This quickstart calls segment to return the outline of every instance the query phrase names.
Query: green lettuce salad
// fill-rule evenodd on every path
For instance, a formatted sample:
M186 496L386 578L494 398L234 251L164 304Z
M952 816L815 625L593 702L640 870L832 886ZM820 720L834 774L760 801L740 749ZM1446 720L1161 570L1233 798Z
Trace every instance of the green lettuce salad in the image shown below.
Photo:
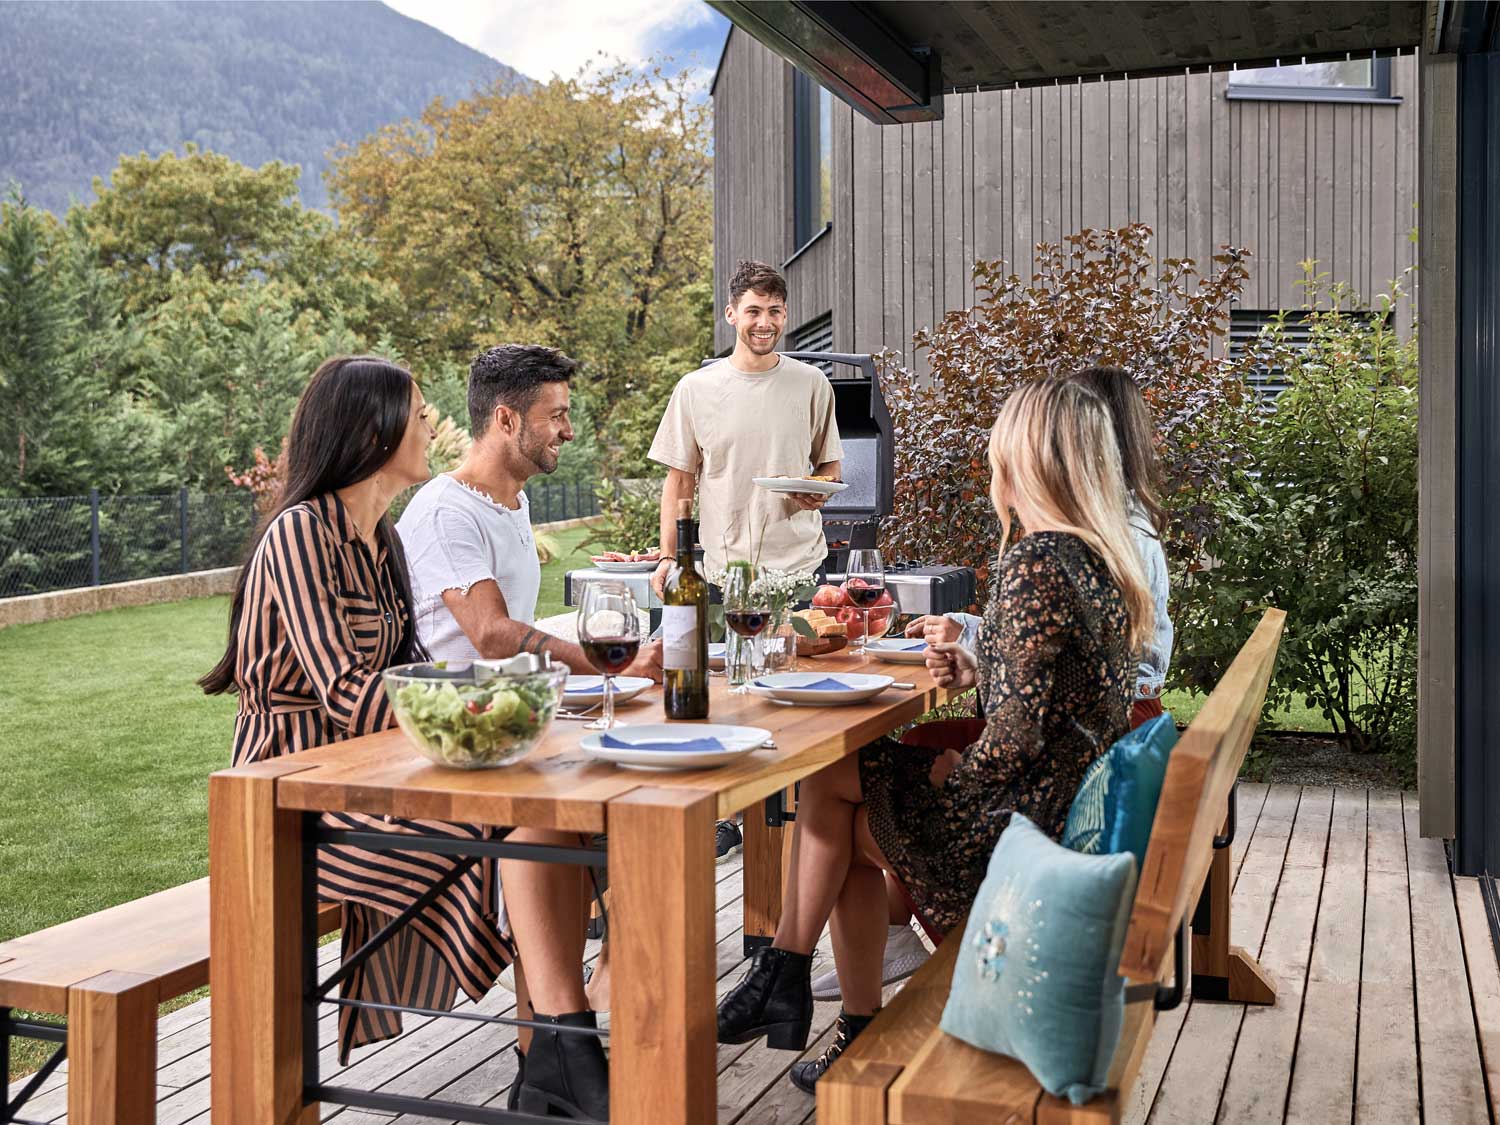
M530 749L551 721L556 707L557 687L544 676L530 680L520 679L504 684L479 685L452 680L412 680L397 687L392 697L401 729L427 750L435 762L461 768L501 765Z

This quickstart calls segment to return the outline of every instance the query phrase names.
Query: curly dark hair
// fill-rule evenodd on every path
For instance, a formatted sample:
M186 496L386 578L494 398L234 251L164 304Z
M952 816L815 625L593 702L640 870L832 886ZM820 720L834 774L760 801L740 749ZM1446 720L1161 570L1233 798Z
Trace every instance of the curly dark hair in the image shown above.
M781 273L767 263L751 260L740 260L729 282L729 303L736 306L746 292L753 291L786 302L788 294L786 282Z
M579 365L558 349L537 345L506 344L489 348L478 355L471 363L468 384L468 406L472 437L478 439L487 431L497 405L504 404L524 415L535 400L543 383L568 381Z

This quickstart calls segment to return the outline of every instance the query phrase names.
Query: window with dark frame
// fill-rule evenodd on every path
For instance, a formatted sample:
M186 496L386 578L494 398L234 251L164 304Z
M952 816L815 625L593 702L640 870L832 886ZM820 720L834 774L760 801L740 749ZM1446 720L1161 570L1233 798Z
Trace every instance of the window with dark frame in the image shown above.
M1391 59L1371 57L1260 68L1243 68L1230 71L1227 95L1230 99L1311 101L1322 100L1364 102L1398 103L1402 100L1391 93Z
M830 225L831 219L832 98L828 92L800 71L793 71L793 256Z
M1278 310L1256 310L1233 308L1230 312L1228 357L1232 360L1241 358L1249 352L1263 329L1273 324L1279 314ZM1286 370L1279 367L1259 366L1247 373L1246 380L1262 403L1269 407L1279 395L1290 387ZM1290 349L1304 351L1311 341L1312 327L1305 311L1287 311L1284 327L1284 338ZM1374 320L1382 316L1378 310L1360 310L1346 315Z

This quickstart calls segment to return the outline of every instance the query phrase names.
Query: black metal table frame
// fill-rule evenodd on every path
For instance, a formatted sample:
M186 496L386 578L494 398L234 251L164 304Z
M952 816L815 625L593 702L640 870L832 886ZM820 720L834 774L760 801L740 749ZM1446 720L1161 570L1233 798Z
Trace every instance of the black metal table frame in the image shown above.
M43 1125L18 1116L20 1110L35 1094L66 1057L66 1025L15 1018L11 1008L0 1008L0 1073L7 1074L7 1091L10 1060L10 1042L13 1036L57 1043L57 1047L42 1066L33 1074L13 1100L0 1091L0 1123L12 1123L16 1125Z
M358 1108L441 1117L481 1125L528 1125L548 1120L536 1115L439 1099L391 1094L323 1083L320 1072L318 1022L321 1003L348 1008L398 1012L607 1038L605 1030L569 1027L512 1017L491 1016L347 999L328 995L403 927L428 907L482 858L515 859L585 866L592 869L607 866L607 851L599 848L517 843L499 839L471 839L433 834L402 834L329 828L318 812L305 813L302 849L303 979L303 1104L328 1103ZM318 850L321 845L344 845L374 852L419 852L457 857L463 861L366 941L324 981L318 981Z

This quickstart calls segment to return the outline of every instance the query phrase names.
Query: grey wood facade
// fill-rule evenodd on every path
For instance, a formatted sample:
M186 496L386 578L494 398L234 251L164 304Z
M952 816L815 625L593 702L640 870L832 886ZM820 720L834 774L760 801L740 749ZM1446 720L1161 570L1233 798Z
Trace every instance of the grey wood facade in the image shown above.
M1240 306L1265 311L1300 306L1300 261L1317 258L1318 269L1370 296L1416 261L1418 86L1415 57L1392 59L1391 92L1401 100L1382 104L1228 99L1226 72L1202 73L946 95L942 121L880 127L833 102L832 227L795 256L792 232L792 67L755 39L734 28L726 45L715 84L715 279L720 308L736 258L755 257L785 267L790 289L790 332L831 312L834 349L867 353L887 346L909 353L912 332L973 301L972 263L979 258L1004 258L1025 275L1034 245L1077 231L1141 221L1153 227L1157 256L1207 260L1226 242L1252 251L1251 277ZM716 348L732 347L732 333L721 321L716 330Z

